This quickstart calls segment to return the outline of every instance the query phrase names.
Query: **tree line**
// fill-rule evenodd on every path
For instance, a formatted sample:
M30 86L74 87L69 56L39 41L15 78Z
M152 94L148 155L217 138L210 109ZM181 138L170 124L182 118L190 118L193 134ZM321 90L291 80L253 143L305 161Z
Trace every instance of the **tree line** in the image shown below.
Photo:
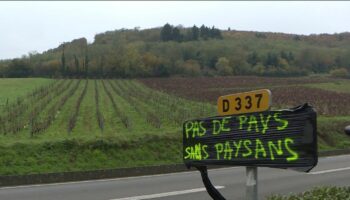
M208 39L223 39L221 33L221 31L213 26L212 28L206 27L208 26L203 25L199 28L195 25L191 28L186 30L186 32L182 33L181 33L180 29L182 28L175 27L167 23L162 28L160 32L160 36L162 41L175 41L179 42L184 41L195 41L201 39L207 40Z
M30 77L34 76L43 77L116 77L121 78L142 77L193 76L255 75L266 76L298 76L316 73L330 73L347 77L350 70L350 33L305 36L289 34L253 32L229 30L219 30L214 27L210 28L204 25L200 27L194 26L188 28L166 24L162 27L142 30L137 28L133 29L123 29L97 34L93 43L88 43L84 37L70 42L65 42L56 48L40 53L32 52L21 58L0 61L0 77Z

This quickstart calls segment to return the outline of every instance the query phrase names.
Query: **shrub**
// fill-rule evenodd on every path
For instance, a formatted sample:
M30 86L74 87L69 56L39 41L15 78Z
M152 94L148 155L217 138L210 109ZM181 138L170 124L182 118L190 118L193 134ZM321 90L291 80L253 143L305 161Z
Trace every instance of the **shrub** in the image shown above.
M350 74L347 69L343 68L339 68L337 69L331 70L330 72L331 76L339 78L350 78Z

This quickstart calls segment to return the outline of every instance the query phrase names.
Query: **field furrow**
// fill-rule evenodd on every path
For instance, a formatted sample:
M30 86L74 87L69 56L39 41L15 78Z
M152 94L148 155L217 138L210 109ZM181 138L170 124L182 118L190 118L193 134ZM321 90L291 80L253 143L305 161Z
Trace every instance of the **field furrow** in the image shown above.
M95 98L96 112L97 120L99 127L101 130L102 132L104 129L104 118L102 112L101 114L100 105L100 96L98 87L97 82L97 80L94 81L95 89Z
M75 126L77 118L78 117L81 103L84 98L86 94L88 84L88 80L86 80L85 83L84 88L81 93L79 97L76 102L73 113L69 119L68 126L68 133L72 133L71 132Z
M113 109L115 113L115 115L119 120L115 123L121 123L123 127L128 128L126 129L131 129L132 127L132 122L130 117L126 115L126 114L122 109L116 102L109 86L104 80L102 80L102 84L105 92L107 95L112 105Z
M80 108L79 115L78 115L75 127L72 131L71 135L73 135L79 137L90 137L88 136L94 137L98 135L101 135L101 131L98 126L96 113L95 100L95 95L94 80L89 79L87 85L87 90L84 98L81 103Z

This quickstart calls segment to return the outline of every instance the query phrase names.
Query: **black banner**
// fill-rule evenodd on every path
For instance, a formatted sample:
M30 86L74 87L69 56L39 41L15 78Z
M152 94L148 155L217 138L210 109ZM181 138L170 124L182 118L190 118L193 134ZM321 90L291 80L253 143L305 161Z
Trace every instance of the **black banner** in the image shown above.
M202 119L198 119L186 121L183 126L183 156L184 162L188 167L195 166L218 165L255 166L282 168L291 168L300 171L310 171L318 162L317 147L316 113L311 106L306 104L295 108L277 111L272 111L226 116L219 116Z

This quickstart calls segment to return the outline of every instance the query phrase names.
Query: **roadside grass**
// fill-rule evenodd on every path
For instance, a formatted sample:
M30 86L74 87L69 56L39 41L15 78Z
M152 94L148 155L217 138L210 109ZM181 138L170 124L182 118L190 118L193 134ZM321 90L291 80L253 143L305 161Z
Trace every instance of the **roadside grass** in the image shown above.
M318 128L319 150L324 150L345 149L349 149L350 145L350 136L346 135L344 131L345 126L350 125L350 116L345 116L327 117L320 116L318 119L317 124Z
M350 187L341 187L329 186L325 186L323 187L317 187L310 190L298 194L280 195L272 195L266 198L268 200L343 200L350 199Z
M181 161L182 149L181 137L169 135L170 136L158 136L150 134L145 134L144 136L137 138L125 140L121 140L115 137L102 137L87 141L76 139L67 139L51 141L47 141L33 144L16 143L8 147L0 146L0 169L1 175L14 175L43 173L73 171L83 171L101 169L109 169L129 167L167 164L178 163Z

